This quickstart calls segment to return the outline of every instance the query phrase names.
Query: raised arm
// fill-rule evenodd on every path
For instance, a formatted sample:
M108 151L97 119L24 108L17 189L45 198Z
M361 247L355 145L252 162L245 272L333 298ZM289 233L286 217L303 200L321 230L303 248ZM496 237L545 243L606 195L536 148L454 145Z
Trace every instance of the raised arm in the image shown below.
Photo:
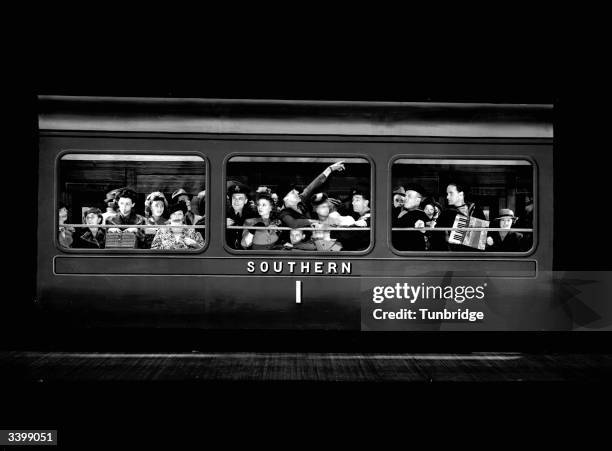
M311 182L303 191L300 195L303 201L308 201L315 190L325 182L329 176L333 171L341 171L345 169L344 162L340 161L333 164L328 167Z

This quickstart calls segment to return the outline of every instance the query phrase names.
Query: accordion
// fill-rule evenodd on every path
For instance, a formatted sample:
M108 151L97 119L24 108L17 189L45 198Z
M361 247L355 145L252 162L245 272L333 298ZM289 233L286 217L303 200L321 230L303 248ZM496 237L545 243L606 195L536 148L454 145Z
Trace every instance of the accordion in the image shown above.
M105 248L136 248L136 235L133 233L125 232L121 233L113 232L108 232L106 236Z
M448 242L451 244L457 244L485 251L487 235L487 230L480 231L464 230L453 230L450 234ZM489 221L472 217L468 217L460 214L457 214L452 228L484 227L489 227Z

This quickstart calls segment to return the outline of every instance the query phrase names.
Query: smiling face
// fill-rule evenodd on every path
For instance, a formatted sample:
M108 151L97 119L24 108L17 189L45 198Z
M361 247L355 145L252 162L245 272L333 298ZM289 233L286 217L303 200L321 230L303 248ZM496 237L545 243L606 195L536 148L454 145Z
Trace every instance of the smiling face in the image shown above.
M152 202L150 207L151 211L153 217L161 217L164 211L164 202L162 201L155 201L153 202Z
M118 201L118 205L120 214L123 216L128 216L131 212L134 205L134 204L131 198L127 197L121 197Z
M235 193L237 194L232 194L231 201L232 199L232 205L233 209L237 211L241 211L244 207L247 201L247 198L245 194L241 193Z
M368 211L369 207L369 200L365 199L362 195L354 195L352 198L352 205L353 211L354 211L359 214L362 214Z
M272 209L272 205L270 201L267 199L259 199L257 203L257 208L259 215L263 218L268 218L270 215Z

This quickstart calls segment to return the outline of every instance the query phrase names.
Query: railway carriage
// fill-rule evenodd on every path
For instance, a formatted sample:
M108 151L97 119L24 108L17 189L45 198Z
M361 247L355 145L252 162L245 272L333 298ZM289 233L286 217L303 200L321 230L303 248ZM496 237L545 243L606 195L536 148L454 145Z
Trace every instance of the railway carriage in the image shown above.
M253 329L362 331L569 330L574 326L568 312L554 301L552 278L553 242L553 183L552 106L543 105L459 104L110 98L40 96L39 101L39 147L37 301L41 308L80 326L184 327L211 330ZM278 204L295 184L305 187L324 172L325 180L314 190L335 199L347 216L356 212L350 193L358 185L369 206L369 225L330 228L348 244L359 233L365 245L334 250L325 247L298 251L282 245L256 249L241 248L228 242L229 233L244 234L250 227L228 225L228 188L240 183L250 188L249 202L266 190L275 194ZM448 185L457 180L467 186L465 195L481 208L492 232L501 210L514 212L525 246L507 252L465 247L459 250L401 249L394 245L393 234L425 232L415 229L400 230L393 227L393 194L397 186L417 183L445 209ZM168 250L147 249L115 241L106 247L86 250L64 242L60 233L68 231L74 238L88 230L82 215L93 207L104 211L105 194L122 186L135 190L134 211L143 216L146 196L159 191L168 199L181 188L189 196L191 213L202 220L195 227L203 237L202 247ZM271 233L270 225L251 226L251 232ZM278 223L274 232L285 239L289 229ZM336 162L344 162L344 171L325 171ZM59 209L64 208L69 218L58 220Z

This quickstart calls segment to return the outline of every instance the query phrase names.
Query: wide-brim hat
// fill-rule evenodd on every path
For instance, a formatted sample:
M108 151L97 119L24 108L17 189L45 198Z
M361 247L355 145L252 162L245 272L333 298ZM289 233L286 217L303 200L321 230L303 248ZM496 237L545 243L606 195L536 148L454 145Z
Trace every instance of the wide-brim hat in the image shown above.
M172 193L171 198L174 199L175 199L182 195L186 195L189 196L187 192L182 188L180 188Z
M509 218L516 219L516 218L513 211L510 209L500 209L499 214L497 218L494 219L497 220L504 218Z

